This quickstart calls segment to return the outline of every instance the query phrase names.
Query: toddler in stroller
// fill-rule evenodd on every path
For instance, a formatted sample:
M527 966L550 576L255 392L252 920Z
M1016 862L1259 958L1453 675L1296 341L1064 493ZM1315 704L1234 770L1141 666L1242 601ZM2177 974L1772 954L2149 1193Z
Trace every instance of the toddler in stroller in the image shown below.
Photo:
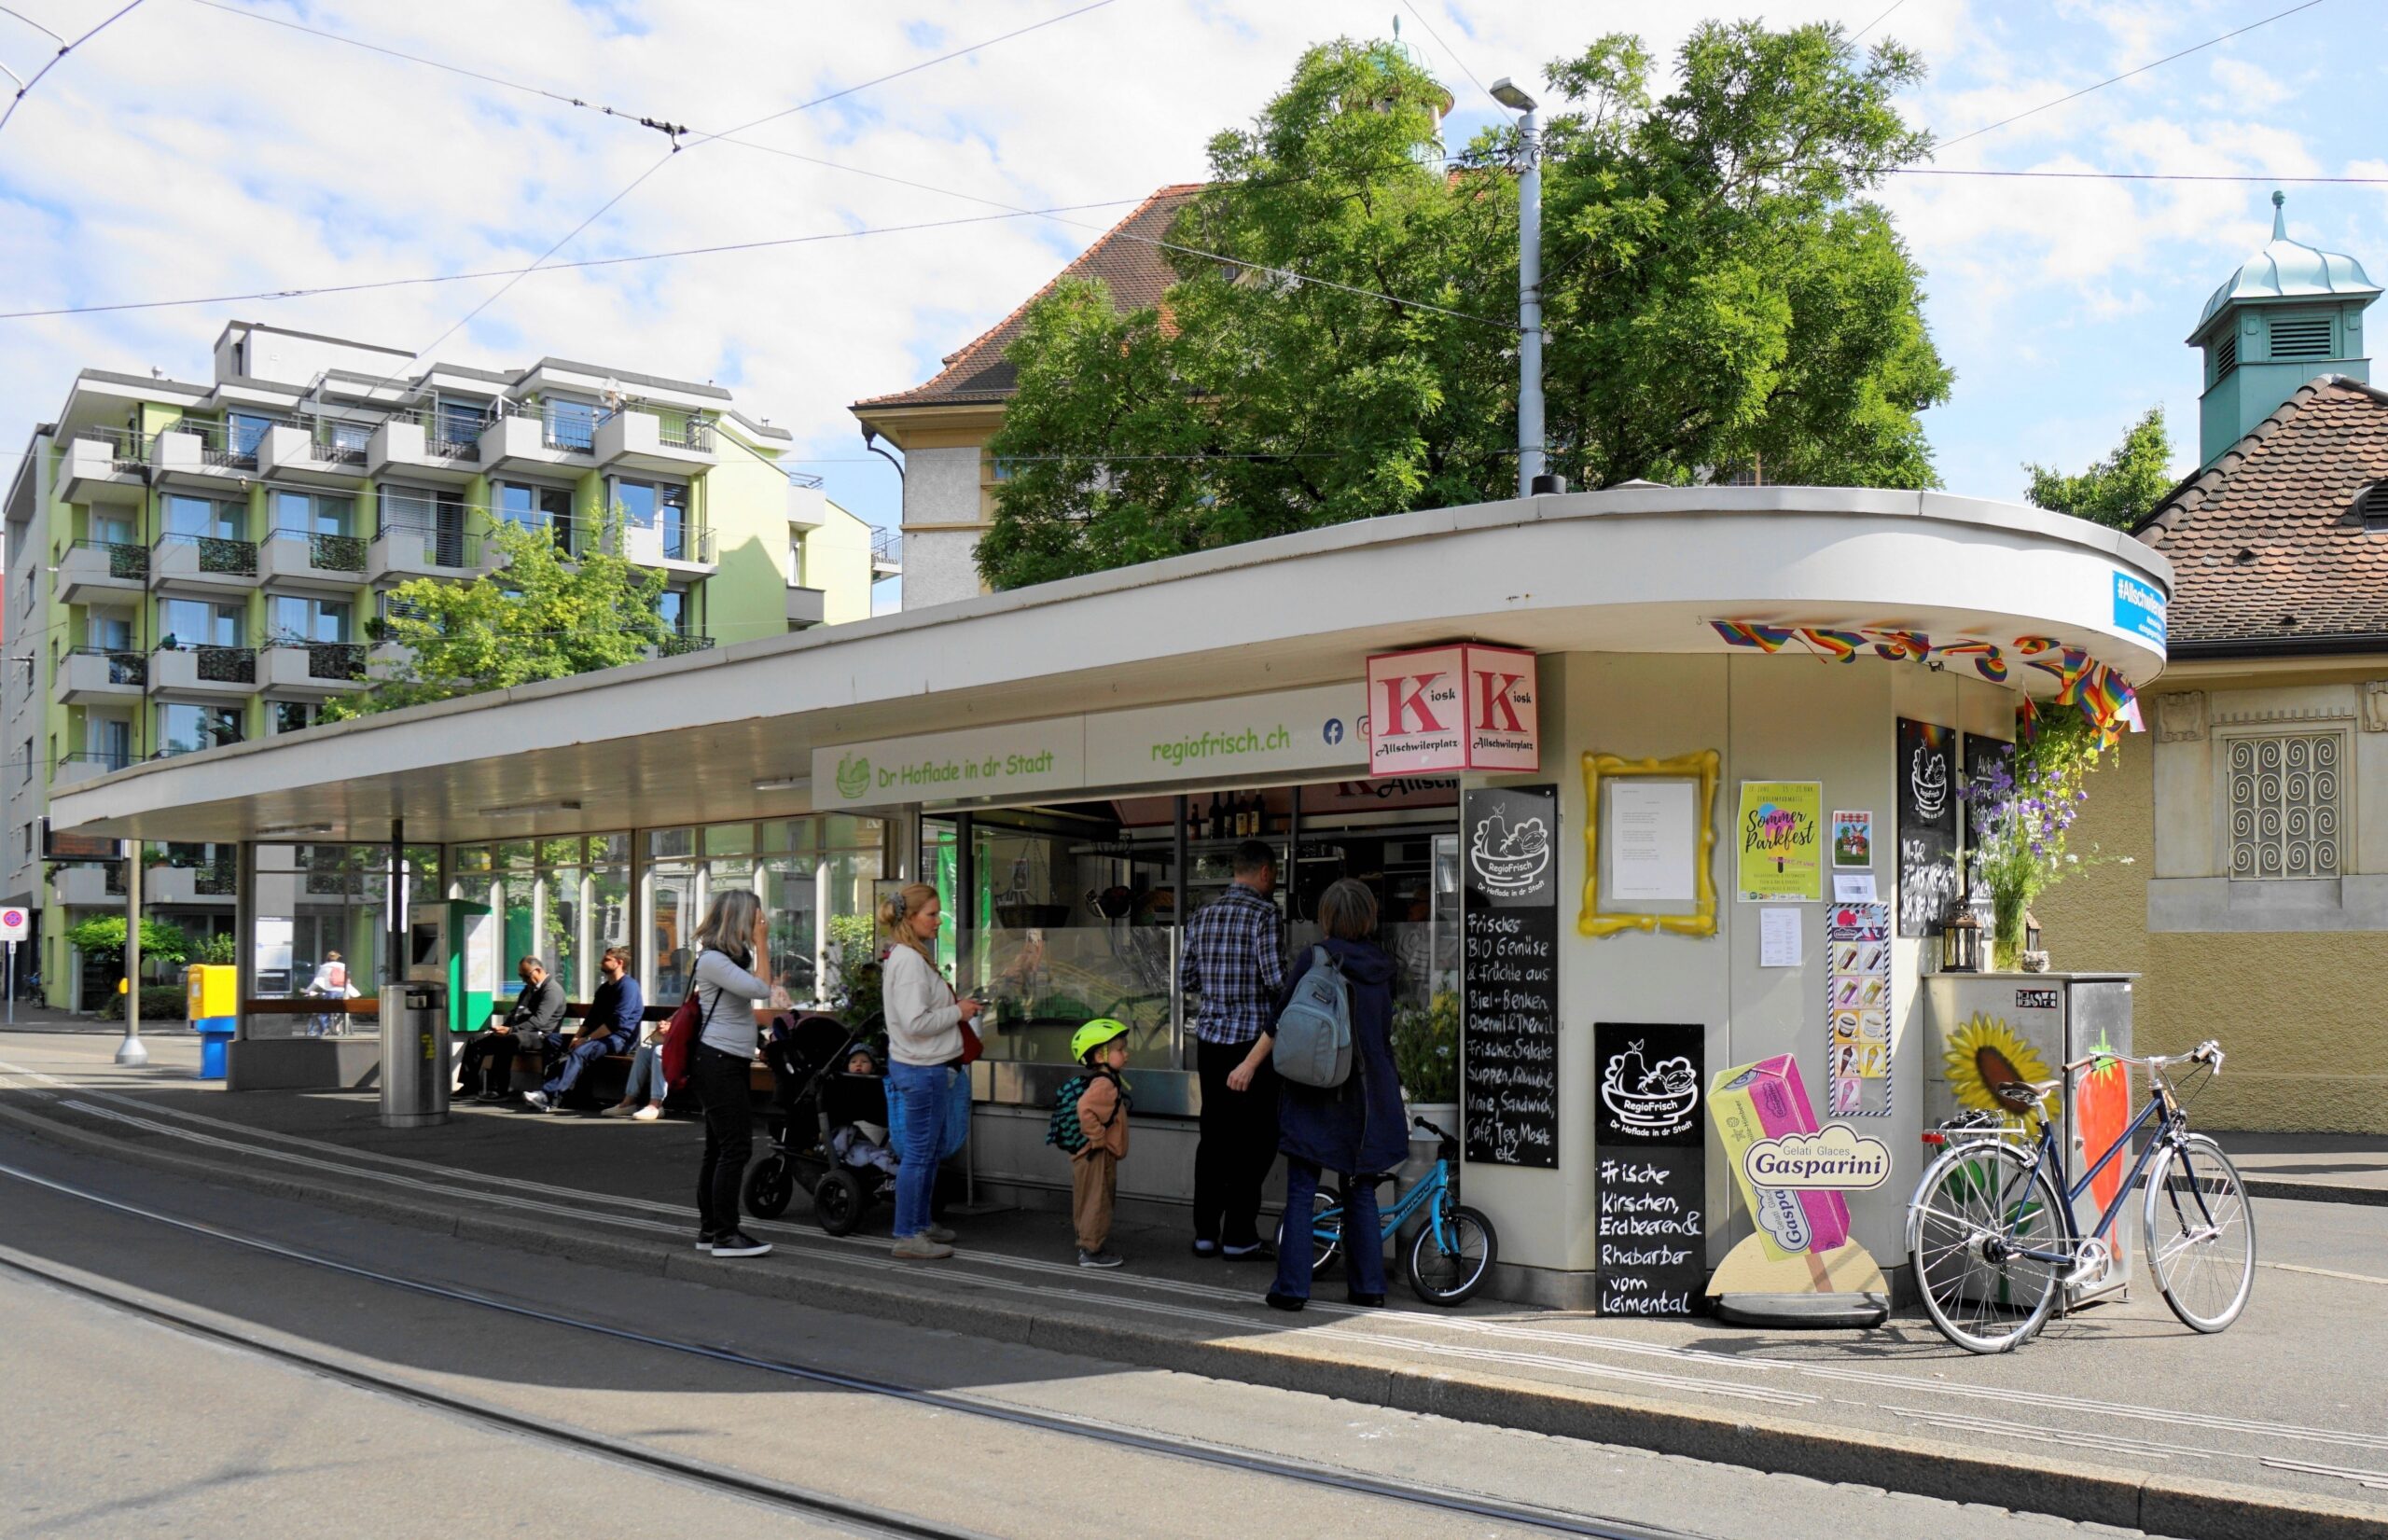
M777 1018L767 1030L763 1056L773 1076L777 1106L767 1121L771 1148L747 1173L743 1193L749 1213L771 1219L784 1213L799 1182L812 1196L815 1218L829 1235L846 1235L858 1228L874 1204L892 1200L897 1160L888 1143L889 1103L877 1055L868 1041L826 1012Z

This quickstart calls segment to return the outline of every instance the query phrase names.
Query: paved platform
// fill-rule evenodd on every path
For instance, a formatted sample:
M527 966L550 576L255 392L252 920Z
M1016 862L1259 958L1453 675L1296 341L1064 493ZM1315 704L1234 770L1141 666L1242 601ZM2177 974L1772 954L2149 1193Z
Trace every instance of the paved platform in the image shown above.
M2188 1536L2388 1533L2388 1394L2376 1367L2388 1359L2388 1216L2373 1207L2268 1199L2257 1203L2261 1271L2247 1316L2217 1338L2182 1329L2142 1279L2131 1298L2056 1322L2021 1353L1985 1360L1951 1349L1919 1316L1867 1333L1744 1331L1713 1323L1608 1320L1482 1302L1454 1312L1416 1307L1396 1287L1392 1310L1351 1311L1331 1280L1311 1311L1290 1318L1261 1307L1266 1268L1191 1258L1176 1227L1128 1226L1117 1241L1130 1268L1101 1275L1076 1269L1064 1218L1034 1212L961 1219L963 1255L949 1264L908 1265L889 1258L883 1237L826 1238L796 1211L757 1229L780 1247L758 1262L721 1262L693 1252L691 1188L701 1131L683 1119L650 1125L467 1106L437 1130L382 1131L367 1094L228 1093L190 1079L196 1045L160 1036L147 1070L116 1069L106 1037L0 1034L0 1115L11 1131L430 1228L787 1300L1487 1422Z

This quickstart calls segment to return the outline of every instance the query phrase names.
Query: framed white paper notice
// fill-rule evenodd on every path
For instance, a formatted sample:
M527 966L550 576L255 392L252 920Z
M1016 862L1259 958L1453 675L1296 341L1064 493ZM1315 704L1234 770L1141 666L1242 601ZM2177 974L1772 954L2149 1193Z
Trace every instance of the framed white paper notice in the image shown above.
M1796 967L1800 965L1802 950L1800 910L1795 908L1770 908L1760 909L1760 949L1759 966L1764 967Z
M1606 841L1611 865L1605 890L1609 896L1624 902L1690 902L1695 896L1695 786L1688 781L1622 779L1610 783Z

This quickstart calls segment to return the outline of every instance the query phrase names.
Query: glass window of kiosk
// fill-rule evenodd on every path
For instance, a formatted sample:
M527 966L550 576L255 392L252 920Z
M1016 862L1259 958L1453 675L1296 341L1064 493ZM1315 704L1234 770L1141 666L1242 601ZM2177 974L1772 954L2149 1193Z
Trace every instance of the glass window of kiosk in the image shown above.
M350 999L373 997L386 978L388 845L261 843L256 849L255 928L252 938L255 995L262 999ZM371 1035L378 1030L375 1019L328 1010L320 1013L252 1017L244 1028L251 1036ZM441 864L437 848L407 847L403 899L439 895Z
M1312 785L1299 788L1299 846L1293 875L1285 881L1289 950L1298 953L1323 938L1316 918L1318 898L1334 881L1351 877L1366 885L1378 900L1379 940L1395 963L1394 991L1396 1011L1427 1008L1435 995L1457 992L1460 957L1459 917L1460 888L1457 781L1439 778L1389 778Z
M989 1058L1065 1063L1072 1034L1090 1017L1110 1016L1128 1024L1132 1065L1164 1066L1177 1062L1172 1022L1176 903L1174 798L1163 796L976 813L970 819L970 874L977 920L961 987L986 1001L995 1031L985 1038ZM950 917L961 882L958 821L932 820L928 832L930 867ZM944 938L951 956L956 928L950 919Z

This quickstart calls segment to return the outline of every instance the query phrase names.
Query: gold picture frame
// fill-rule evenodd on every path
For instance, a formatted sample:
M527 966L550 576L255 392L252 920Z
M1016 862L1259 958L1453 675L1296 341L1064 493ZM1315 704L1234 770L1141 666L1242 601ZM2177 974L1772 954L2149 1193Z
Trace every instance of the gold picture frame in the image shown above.
M1721 775L1721 754L1712 749L1668 758L1628 759L1617 756L1586 752L1582 756L1588 809L1585 820L1586 872L1577 930L1586 936L1602 937L1631 930L1709 937L1717 933L1717 895L1713 871L1715 800ZM1679 914L1603 912L1599 902L1599 839L1603 781L1629 777L1698 780L1699 829L1694 912Z

